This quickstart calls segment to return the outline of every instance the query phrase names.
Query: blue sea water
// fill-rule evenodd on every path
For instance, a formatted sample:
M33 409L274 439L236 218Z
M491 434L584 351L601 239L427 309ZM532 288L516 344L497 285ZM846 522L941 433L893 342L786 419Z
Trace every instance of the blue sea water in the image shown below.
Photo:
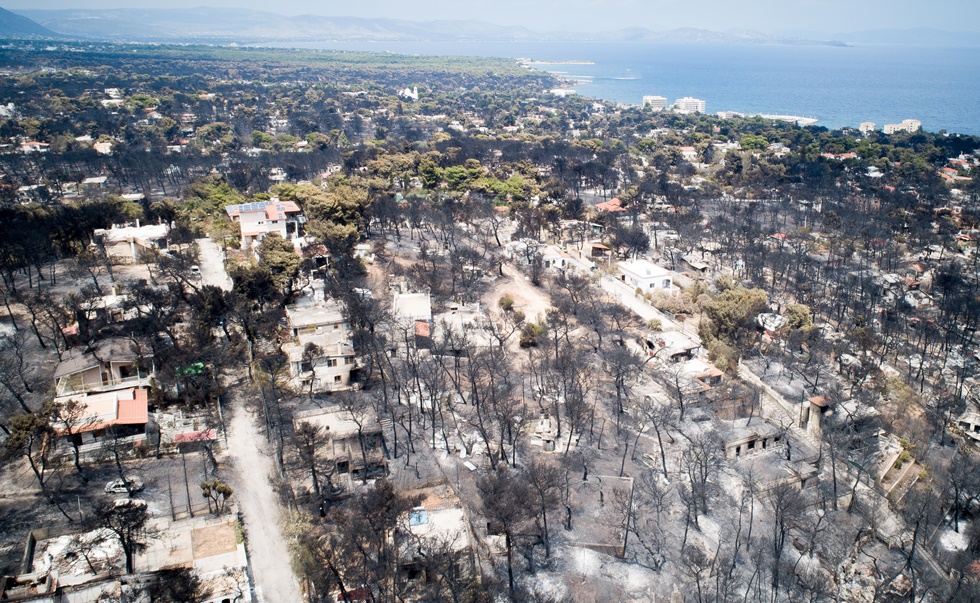
M319 43L308 47L398 52L407 54L524 57L540 61L536 67L579 82L572 87L582 95L638 105L644 95L660 95L672 101L686 95L706 100L708 112L729 111L801 115L818 119L818 125L833 128L858 125L861 121L875 121L879 127L911 118L920 120L925 130L980 135L980 47L874 46L708 45L696 44L582 43L561 42L515 43L389 43ZM551 62L591 60L592 64L556 64Z

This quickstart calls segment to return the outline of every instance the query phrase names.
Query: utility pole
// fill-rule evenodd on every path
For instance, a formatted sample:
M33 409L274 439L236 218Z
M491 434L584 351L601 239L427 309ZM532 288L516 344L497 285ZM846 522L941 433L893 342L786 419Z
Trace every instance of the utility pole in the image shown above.
M168 499L170 504L170 508L171 516L172 521L176 521L176 518L174 510L173 497L171 478L169 470L167 475L168 487Z
M186 461L186 457L184 452L182 450L181 455L185 485L185 490L186 498L188 509L188 513L191 518L193 517L193 512L191 504L191 500L189 492L189 482L187 472Z

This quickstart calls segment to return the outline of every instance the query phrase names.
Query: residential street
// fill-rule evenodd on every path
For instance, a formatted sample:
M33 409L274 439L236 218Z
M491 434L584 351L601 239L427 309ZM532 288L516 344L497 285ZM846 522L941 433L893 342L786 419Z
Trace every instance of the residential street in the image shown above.
M215 242L208 238L201 238L196 241L200 250L199 263L203 284L208 284L217 286L226 291L231 290L232 286L232 282L224 268L223 253L221 249Z
M258 600L268 603L300 603L302 599L297 581L292 570L288 548L280 528L282 511L270 480L274 469L268 445L253 415L240 405L236 405L228 427L228 446L234 469L233 488L244 519L247 538L247 546Z
M271 482L274 470L269 447L254 415L238 400L232 398L232 410L227 432L228 454L231 458L232 473L231 484L245 524L248 552L258 600L267 603L300 603L302 599L298 582L292 570L288 548L280 528L282 511ZM231 289L231 282L224 269L221 249L209 239L199 239L201 272L204 283L215 285L226 290Z

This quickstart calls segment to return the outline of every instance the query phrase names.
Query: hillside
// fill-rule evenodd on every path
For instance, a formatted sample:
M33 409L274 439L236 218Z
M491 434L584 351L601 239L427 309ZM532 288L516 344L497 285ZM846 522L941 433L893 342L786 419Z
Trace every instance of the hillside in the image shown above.
M40 25L34 21L24 16L16 14L0 7L0 37L7 38L47 38L51 39L56 38L63 38L64 36Z
M689 28L664 31L655 31L641 27L612 31L586 33L553 31L540 32L519 26L503 26L475 20L445 20L421 22L381 18L335 17L315 15L285 16L269 12L212 8L187 9L25 10L20 12L48 28L67 35L121 41L191 42L198 41L252 43L291 41L296 42L407 42L430 41L600 41L607 42L814 44L826 44L822 42L796 38L776 37L756 32L725 33Z

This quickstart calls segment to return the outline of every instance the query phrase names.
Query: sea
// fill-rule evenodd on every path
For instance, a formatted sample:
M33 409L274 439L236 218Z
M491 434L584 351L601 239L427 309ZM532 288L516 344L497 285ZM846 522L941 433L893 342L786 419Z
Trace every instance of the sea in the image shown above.
M457 55L533 59L533 67L563 77L578 94L610 101L639 105L644 95L664 96L671 102L683 96L706 100L706 112L733 111L744 113L785 114L818 119L817 125L831 128L856 127L863 121L874 121L880 130L885 123L898 123L905 119L919 119L926 131L980 135L980 47L865 45L688 44L537 42L322 42L307 44L287 44L294 47L436 55Z

